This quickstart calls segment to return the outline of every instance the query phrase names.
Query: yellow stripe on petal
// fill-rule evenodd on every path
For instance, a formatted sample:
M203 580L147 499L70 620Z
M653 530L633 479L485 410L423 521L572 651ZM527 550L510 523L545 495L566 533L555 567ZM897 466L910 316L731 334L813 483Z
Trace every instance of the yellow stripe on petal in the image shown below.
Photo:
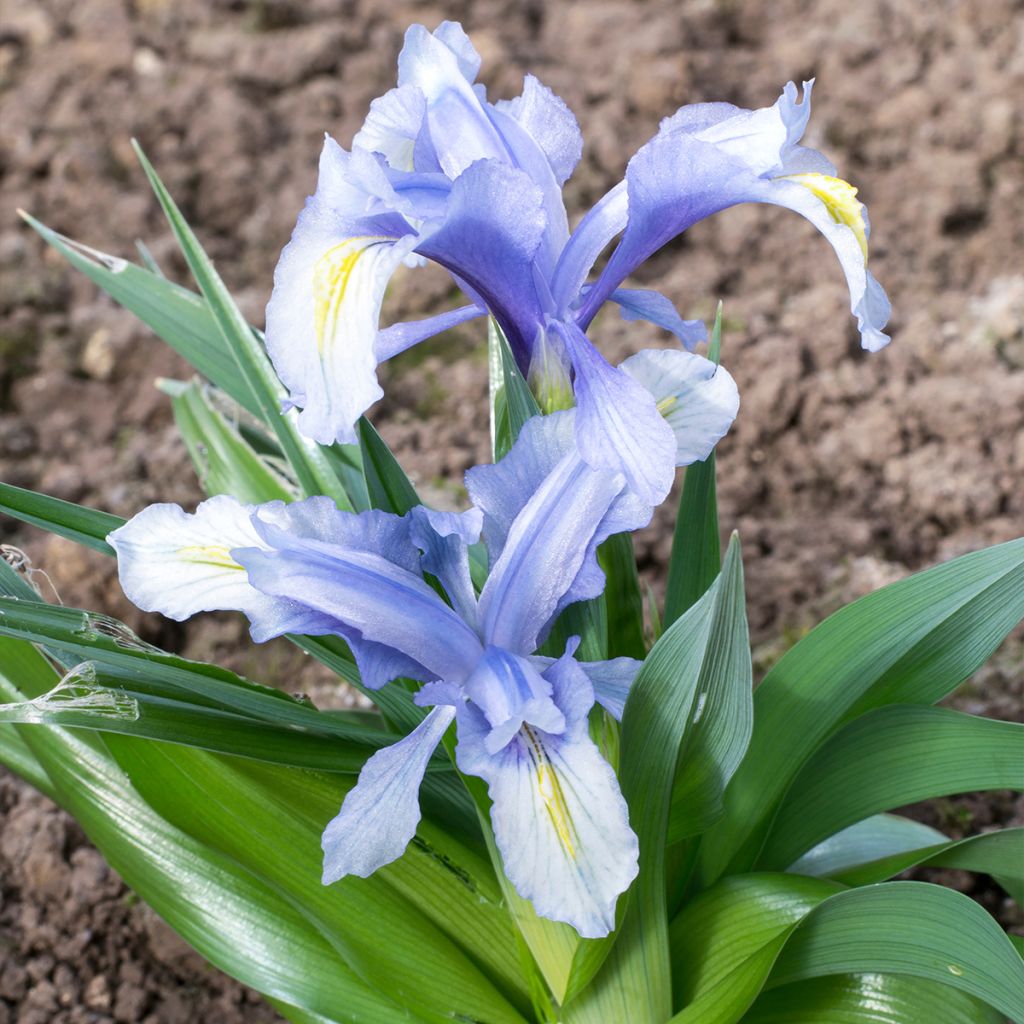
M350 283L362 256L377 246L392 243L391 238L373 236L357 236L345 240L329 249L316 261L313 272L314 324L319 354L323 355L336 338L346 295L349 290Z
M537 788L559 840L569 857L575 861L578 857L573 839L575 831L567 803L557 774L554 770L542 746L529 726L523 725L522 731L528 741L536 770Z
M866 225L864 214L864 205L856 199L858 190L843 179L815 172L783 176L788 180L794 181L809 189L817 198L823 202L834 221L848 226L853 230L862 251L866 265L868 258L868 251Z
M208 545L193 545L179 548L176 553L183 561L191 564L202 565L229 570L244 571L241 565L231 558L228 546Z

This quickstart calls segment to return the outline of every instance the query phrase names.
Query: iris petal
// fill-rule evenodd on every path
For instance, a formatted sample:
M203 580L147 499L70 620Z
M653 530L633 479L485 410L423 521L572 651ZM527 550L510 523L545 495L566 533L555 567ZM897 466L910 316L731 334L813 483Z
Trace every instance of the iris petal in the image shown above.
M347 795L338 814L326 827L322 839L324 855L322 882L327 885L349 875L365 877L401 856L414 835L421 816L418 794L428 761L454 716L453 709L445 707L432 710L418 727L398 742L373 754L363 767L356 785Z
M240 610L250 619L253 638L259 641L286 632L317 634L333 632L333 620L296 602L263 594L251 585L246 571L233 556L234 549L263 544L251 521L255 506L244 505L229 496L215 496L200 504L192 515L174 504L150 505L106 538L117 553L120 581L125 594L142 610L159 612L179 622L201 611Z

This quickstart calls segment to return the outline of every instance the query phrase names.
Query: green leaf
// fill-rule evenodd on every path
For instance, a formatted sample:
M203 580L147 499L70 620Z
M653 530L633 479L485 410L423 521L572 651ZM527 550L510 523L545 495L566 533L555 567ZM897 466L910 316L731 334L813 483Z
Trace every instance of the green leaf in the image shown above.
M724 808L724 791L746 754L753 726L753 681L748 629L743 609L743 596L741 591L728 640L717 652L718 660L705 675L695 708L681 748L672 792L668 834L669 843L701 833L722 815Z
M713 451L708 458L687 467L677 515L665 597L664 624L666 628L696 602L714 581L720 569L721 557L716 491L716 459ZM719 362L723 305L719 303L709 345L709 357L715 364Z
M295 415L281 413L282 402L287 398L285 390L277 377L261 342L243 316L190 228L138 144L133 142L136 153L215 321L226 346L236 361L238 370L258 404L258 416L271 426L305 495L330 495L342 509L352 510L352 504L321 447L300 434L295 424Z
M526 998L515 990L518 976L514 936L489 864L429 820L421 822L417 838L403 857L366 878L349 877L328 887L321 885L320 835L355 780L344 776L330 776L112 737L109 741L118 760L156 810L203 842L259 874L313 922L366 984L386 992L425 1020L442 1022L460 1014L472 1019L521 1024L522 1017L503 993L507 988L516 1002Z
M766 987L771 988L822 975L873 973L907 975L949 986L982 1000L1013 1019L1024 1019L1024 963L993 919L975 901L953 890L918 882L892 882L845 891L828 899L806 917L782 950Z
M748 753L726 793L726 814L702 838L699 869L704 885L726 871L741 872L754 863L767 828L790 783L821 743L843 724L872 707L901 702L927 704L937 701L978 668L1024 614L1024 539L977 552L903 580L866 597L834 614L786 653L754 693L755 725Z
M524 423L541 411L518 367L507 341L500 327L493 318L488 318L489 385L491 434L493 458L496 463L511 449Z
M993 876L1019 904L1024 905L1024 827L984 833L959 840L950 840L935 830L909 820L890 815L878 815L843 830L809 851L788 869L796 873L830 877L849 885L857 886L883 881L913 867L944 867L983 873ZM898 830L892 826L894 822L904 823Z
M783 869L815 845L844 828L871 815L924 799L979 790L1009 788L1024 790L1024 725L979 718L946 708L894 705L873 711L847 725L809 759L782 802L759 860L760 869Z
M641 1024L660 1024L671 1015L671 974L666 903L665 851L671 795L681 748L686 750L700 693L708 693L718 672L734 672L736 657L747 658L742 566L738 541L734 537L718 580L702 598L667 630L649 654L629 694L623 719L620 773L620 784L630 808L630 821L640 843L640 873L631 890L625 920L606 963L591 984L568 1009L567 1023L627 1020Z
M113 550L105 539L108 534L123 525L125 520L117 516L68 502L8 484L0 482L0 511L12 517L61 536L103 553L113 555Z
M805 981L777 988L760 996L752 1008L742 1019L742 1024L940 1024L1005 1024L1005 1018L995 1010L971 996L948 987L908 976L878 974L844 975L840 974Z
M297 497L290 483L261 458L210 401L206 388L194 381L184 385L165 381L164 391L172 383L176 385L170 389L172 405L177 425L187 447L203 489L209 495L228 494L245 503L256 504L274 500L291 501Z
M841 888L833 883L787 875L745 875L725 879L696 898L672 921L670 935L672 957L674 1002L680 1009L670 1024L735 1024L758 995L781 948L795 925L820 903Z
M357 424L365 483L371 507L402 515L421 503L415 489L389 448L369 421L363 416Z
M358 773L373 750L392 743L393 736L380 730L351 727L350 737L286 726L233 714L193 701L171 699L133 688L130 682L87 661L78 666L47 693L26 701L0 705L0 722L88 729L96 732L129 735L292 766L334 772ZM447 762L437 758L428 770L451 770ZM326 714L324 721L333 724L332 716Z
M878 814L865 819L835 833L804 853L785 870L806 876L837 878L857 868L894 855L902 854L949 842L948 837L938 830L908 818L891 814ZM881 881L883 878L874 878L867 881Z
M254 683L216 666L184 659L161 651L139 640L123 623L109 617L70 608L56 607L23 599L1 597L0 602L0 635L37 643L67 655L69 665L92 660L122 675L134 689L163 697L183 696L235 714L284 726L305 729L346 739L389 742L392 738L382 730L376 734L335 716L327 715L281 691Z
M53 231L23 211L21 217L76 268L88 277L122 306L132 312L206 378L222 389L253 415L262 416L262 407L246 380L239 374L236 362L218 329L208 305L200 296L132 263L88 247Z
M238 865L171 827L142 800L97 737L56 728L43 730L22 726L2 726L0 736L15 733L45 779L28 778L74 816L111 865L144 900L208 960L242 982L291 1003L319 1010L326 1020L364 1024L409 1021L396 1005L363 985L313 927L272 889ZM36 649L26 642L0 638L0 700L23 701L51 690L59 677ZM17 769L6 757L8 749L0 740L0 762Z
M607 619L607 658L626 656L642 660L646 654L643 603L631 534L622 533L611 537L598 548L598 558L607 580L603 596Z

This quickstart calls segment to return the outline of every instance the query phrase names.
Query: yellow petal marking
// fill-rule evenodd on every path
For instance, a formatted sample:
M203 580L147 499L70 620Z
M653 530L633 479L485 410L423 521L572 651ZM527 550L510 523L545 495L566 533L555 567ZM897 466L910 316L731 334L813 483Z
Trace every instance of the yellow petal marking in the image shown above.
M214 545L193 545L179 548L177 554L183 561L193 564L205 565L216 568L244 571L242 566L229 556L229 547Z
M678 396L674 395L669 395L658 402L656 407L658 412L664 417L678 401Z
M529 726L524 724L522 731L527 740L536 769L537 787L557 836L568 854L574 860L578 859L573 841L573 829L571 817L559 779L551 764L541 744Z
M348 239L330 248L316 261L313 272L314 322L318 351L322 355L335 337L344 300L352 275L361 257L372 248L392 240L384 237L358 236Z
M866 266L868 258L868 251L864 205L856 199L858 190L843 179L813 172L783 176L808 188L817 198L823 202L834 221L848 226L853 230L862 251Z

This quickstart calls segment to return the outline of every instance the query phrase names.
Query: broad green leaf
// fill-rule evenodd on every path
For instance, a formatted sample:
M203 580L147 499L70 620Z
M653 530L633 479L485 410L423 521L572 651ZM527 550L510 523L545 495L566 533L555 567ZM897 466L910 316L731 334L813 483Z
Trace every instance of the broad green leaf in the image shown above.
M913 867L945 867L988 874L995 878L1020 905L1024 906L1024 829L1016 828L985 833L954 841L926 826L890 815L878 815L845 829L808 852L787 870L796 873L829 877L848 885L857 886L883 881ZM894 830L890 821L901 822L922 830L916 834L912 828Z
M222 389L253 415L262 416L262 408L249 385L239 372L235 361L216 325L209 306L202 297L130 262L88 247L53 231L23 211L25 221L77 269L87 276L122 306L134 314L186 360L201 374Z
M0 512L22 521L49 531L103 553L113 555L113 550L105 539L108 534L123 525L125 521L120 517L0 482Z
M726 792L726 815L702 837L699 870L705 885L726 871L739 872L754 864L767 827L792 780L823 741L840 726L874 706L900 702L924 704L935 703L978 668L1024 615L1024 538L971 554L881 589L836 613L799 642L779 661L754 693L755 725L748 753Z
M826 900L801 922L781 952L766 987L773 988L809 978L835 974L868 973L907 975L950 986L981 1000L1015 1020L1024 1019L1024 963L994 920L972 899L952 890L919 882L892 882L844 891Z
M716 457L714 451L705 460L692 464L685 470L683 490L678 507L665 597L664 624L666 628L698 600L714 581L720 569L721 557L716 491ZM722 302L718 306L709 346L709 357L714 363L719 363L722 319Z
M1009 788L1024 790L1024 725L979 718L946 708L894 704L868 713L837 732L807 763L784 798L758 861L760 869L783 869L819 842L870 815L925 799L978 790Z
M878 814L858 822L830 836L807 851L787 867L786 871L807 876L837 878L857 868L894 855L906 853L949 842L948 837L938 830L908 818L892 814Z
M761 991L779 951L796 924L821 902L841 889L839 885L819 880L777 874L735 876L724 880L694 899L672 922L670 930L674 1003L679 1009L670 1024L735 1024Z
M80 823L90 839L131 888L208 960L240 981L274 997L321 1014L326 1020L367 1024L408 1022L411 1016L379 989L366 985L346 964L344 959L292 901L231 858L209 848L161 818L136 792L124 771L97 746L57 729L22 733L55 784L59 801Z
M261 875L318 927L360 977L429 1021L446 1021L459 1014L478 1020L521 1022L523 1018L496 986L512 986L517 978L515 941L490 865L426 820L404 856L365 879L350 877L330 886L320 885L320 831L335 814L353 780L342 776L329 776L111 737L109 741L116 757L155 809L202 841Z
M371 507L402 515L421 503L413 486L390 450L368 419L362 417L358 424L358 431L365 484Z
M607 580L603 596L607 619L607 658L626 656L642 660L646 653L643 604L631 534L622 533L611 537L598 548L598 558Z
M762 994L742 1020L742 1024L1005 1024L1005 1018L991 1007L967 994L948 987L914 977L880 974L840 975L817 978L784 986Z
M493 318L488 318L489 386L492 451L494 462L499 461L512 447L524 423L541 411L518 367L502 330Z
M125 625L108 616L9 597L0 597L0 635L31 641L66 654L72 664L91 660L120 673L136 688L160 696L187 695L189 699L203 701L210 707L285 726L301 728L349 739L370 734L346 720L325 714L281 691L252 682L219 667L167 654L138 639Z
M164 390L170 394L177 426L186 445L203 489L209 495L228 494L245 503L256 504L274 500L293 501L297 496L289 482L260 457L210 401L206 391L197 381L186 384L164 381Z
M372 1024L410 1020L393 1002L363 986L318 932L275 892L239 866L168 825L139 796L97 737L55 728L42 730L24 726L3 726L0 735L14 730L46 781L38 787L72 813L115 870L159 914L207 959L245 984L295 1004L319 1010L327 1021ZM15 702L39 696L54 687L58 675L29 643L2 638L0 642L0 700ZM17 770L6 758L6 747L0 743L0 761Z
M747 657L742 566L738 541L734 537L718 580L711 589L664 633L647 658L629 694L623 719L620 771L620 783L630 808L630 820L640 842L640 873L631 890L625 920L608 958L591 985L567 1008L567 1023L625 1020L642 1024L662 1024L671 1014L671 974L666 903L665 851L672 788L681 748L686 748L700 694L710 690L716 673L734 671L735 657Z
M351 509L352 505L330 463L320 446L300 434L295 424L294 410L287 414L280 412L287 395L273 368L262 344L245 319L189 226L137 143L133 143L136 153L177 240L187 263L205 299L227 348L236 361L238 371L247 384L258 405L257 415L272 428L305 495L330 495L342 509Z
M706 673L705 682L698 694L691 722L684 737L672 792L668 837L670 843L702 832L722 815L724 790L746 754L753 726L753 681L748 630L740 593L740 609L734 619L728 645L724 645L716 652L718 660Z
M358 773L373 750L393 741L391 734L372 729L352 729L358 740L309 731L233 714L194 702L157 696L133 688L130 681L96 669L94 662L80 665L49 692L31 700L0 705L0 723L81 728L99 732L135 736L292 766L335 772ZM447 770L447 762L439 759L429 765L429 770Z

